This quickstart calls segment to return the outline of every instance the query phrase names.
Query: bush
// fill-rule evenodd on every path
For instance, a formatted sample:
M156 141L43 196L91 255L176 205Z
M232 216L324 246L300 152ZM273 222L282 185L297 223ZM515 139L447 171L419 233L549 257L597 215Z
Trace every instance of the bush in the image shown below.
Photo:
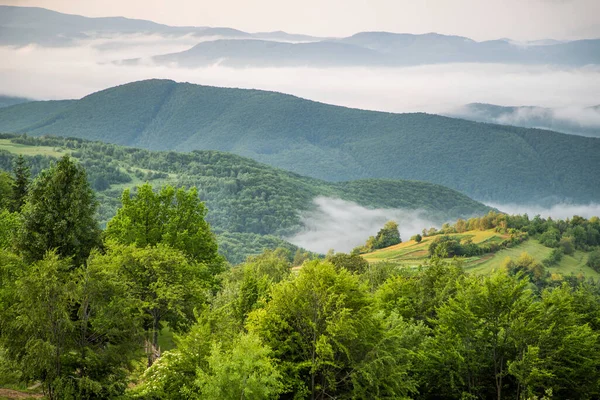
M593 269L597 272L600 272L600 250L593 250L589 255L587 265Z
M422 236L419 234L415 234L417 235L413 235L410 239L410 240L414 240L416 243L420 243L422 240Z

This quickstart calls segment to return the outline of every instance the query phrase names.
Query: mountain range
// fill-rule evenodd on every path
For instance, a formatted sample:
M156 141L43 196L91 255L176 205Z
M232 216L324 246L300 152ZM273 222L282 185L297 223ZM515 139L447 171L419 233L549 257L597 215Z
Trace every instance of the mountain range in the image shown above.
M251 33L224 27L175 27L147 21L117 17L91 18L60 13L42 8L28 7L0 6L0 45L24 46L31 43L46 46L70 46L87 40L128 35L158 35L171 38L197 38L198 43L187 50L168 54L157 54L150 58L156 64L171 65L175 64L189 68L218 64L236 67L266 67L297 66L301 67L378 66L386 67L446 63L506 63L580 66L600 63L600 38L565 42L546 40L519 44L509 39L492 40L479 42L465 37L444 35L435 33L419 34L410 34L383 32L361 32L346 38L324 38L278 31ZM139 59L113 60L117 63L130 65L146 61Z
M324 104L274 92L202 86L165 80L146 80L110 88L76 100L32 102L0 108L0 131L40 136L48 134L75 137L155 150L217 150L231 152L304 175L331 181L376 178L420 180L447 186L482 201L523 203L544 202L552 203L563 202L590 203L600 198L600 139L569 135L545 130L481 123L423 113L399 114L360 110Z
M250 33L227 27L178 27L161 24L150 21L120 17L107 17L93 18L57 12L43 8L35 7L0 6L0 45L13 45L20 46L30 44L36 44L44 46L67 46L72 45L79 41L118 35L144 34L149 35L154 34L175 37L190 35L199 39L209 37L234 38L252 38L268 40L291 41L315 41L324 39L318 37L290 34L283 31Z

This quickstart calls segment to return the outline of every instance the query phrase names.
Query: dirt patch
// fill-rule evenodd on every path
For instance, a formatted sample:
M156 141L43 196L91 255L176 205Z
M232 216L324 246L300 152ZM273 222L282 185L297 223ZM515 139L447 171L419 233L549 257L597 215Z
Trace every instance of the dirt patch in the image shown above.
M9 389L6 389L0 388L0 398L15 399L40 399L44 396L41 394L35 394L27 393Z

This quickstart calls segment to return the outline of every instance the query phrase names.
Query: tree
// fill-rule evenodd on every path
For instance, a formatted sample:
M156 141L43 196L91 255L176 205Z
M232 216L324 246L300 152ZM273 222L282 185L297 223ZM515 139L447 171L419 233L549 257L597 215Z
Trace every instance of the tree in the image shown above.
M598 272L600 272L600 250L594 250L589 254L587 264L588 266Z
M342 268L338 270L328 262L314 261L304 265L295 279L283 281L273 287L271 300L266 306L250 313L248 325L249 332L258 334L268 346L272 348L274 357L281 360L281 369L286 385L286 393L297 398L325 399L338 397L361 398L370 393L376 397L396 398L406 396L415 389L414 381L405 373L412 360L403 352L402 340L395 330L388 336L385 326L392 322L384 320L382 315L374 312L371 298L357 276Z
M5 348L10 359L18 365L25 382L40 381L47 397L51 399L74 398L105 398L116 397L124 392L128 381L125 370L132 358L132 344L136 339L135 313L131 312L131 302L124 285L103 271L85 268L71 269L71 261L50 252L43 260L37 261L27 268L21 268L13 277L12 285L2 286L0 292L0 301L6 302L6 309L2 309L1 340L0 345ZM0 260L3 264L11 260Z
M21 210L25 202L30 182L30 169L23 155L19 155L14 164L13 171L14 176L13 189L13 194L12 198L13 206L12 210L16 212Z
M388 221L384 226L377 234L375 238L375 243L374 248L377 249L388 247L397 244L401 243L400 234L398 228L398 224L394 221Z
M422 240L422 235L418 234L411 236L411 240L413 240L417 243L420 243Z
M65 156L47 170L43 171L34 181L28 194L26 203L22 210L22 223L16 243L18 251L30 262L43 259L46 253L51 250L55 250L57 255L64 258L71 257L76 266L83 264L93 248L100 245L100 231L95 216L97 205L93 192L88 183L85 170L79 165L73 162L68 156Z
M95 254L88 263L93 267L110 270L126 284L129 293L143 317L143 329L146 335L146 349L149 367L159 355L158 338L163 322L167 322L174 332L185 332L195 320L194 309L206 302L205 292L208 288L210 280L210 273L205 265L192 262L180 251L160 243L155 247L137 248L132 245L128 246L112 243L108 243L106 254Z
M448 390L447 395L455 398L466 392L471 396L501 399L506 388L510 362L523 353L539 328L535 320L538 310L531 291L527 287L527 281L517 277L512 277L504 272L499 272L484 278L471 276L460 285L456 295L439 308L432 345L428 350L434 363L428 366L431 381L452 382L451 386L444 383L436 387L443 393Z
M221 258L218 254L216 240L208 224L205 220L206 210L204 204L199 200L196 187L186 190L182 188L176 189L170 186L165 186L157 193L153 192L151 185L145 184L137 188L137 194L132 197L128 188L124 191L122 197L122 207L118 210L116 215L107 225L106 234L107 238L115 240L120 243L128 245L133 244L138 247L155 246L162 243L181 251L194 261L205 263L210 267L215 269L215 273L220 272Z
M7 209L11 208L11 199L13 195L13 180L11 176L6 172L0 171L0 210Z
M200 387L201 398L216 400L232 400L243 399L254 400L276 398L283 390L282 377L274 361L271 357L271 350L260 342L259 337L254 334L241 334L234 340L232 348L228 350L223 349L222 344L215 342L208 358L208 364L205 370L200 369L196 383Z
M0 249L10 249L13 247L16 235L19 229L20 219L18 213L11 213L6 209L4 210L0 210Z
M356 273L361 274L365 272L369 267L369 263L363 258L360 255L354 254L337 253L337 254L327 256L326 260L330 262L337 268L343 268L352 273Z

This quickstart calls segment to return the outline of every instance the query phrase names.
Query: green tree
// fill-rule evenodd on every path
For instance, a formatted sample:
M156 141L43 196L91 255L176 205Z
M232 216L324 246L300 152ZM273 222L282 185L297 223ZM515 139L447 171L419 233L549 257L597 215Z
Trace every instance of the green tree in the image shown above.
M20 211L25 202L30 182L30 169L23 155L19 155L14 164L13 170L14 178L13 186L12 207L12 211Z
M587 264L588 266L598 272L600 272L600 250L594 250L588 255L588 259Z
M0 249L12 249L14 245L16 238L17 233L19 229L20 219L18 213L11 213L6 209L4 210L0 210Z
M416 234L411 237L411 240L413 240L417 243L420 243L422 240L422 236L420 234Z
M0 171L0 210L12 208L11 200L13 196L13 180L11 176L6 172Z
M397 244L401 243L400 232L399 234L398 224L394 221L387 221L384 226L377 234L375 238L375 244L374 248L377 249L388 247Z
M57 255L66 258L71 257L75 265L81 265L88 257L92 249L100 245L100 231L95 216L97 205L92 191L87 180L85 169L71 160L68 156L65 156L47 170L42 171L33 183L27 196L27 201L22 210L22 223L16 243L18 250L24 257L29 262L43 259L47 251L55 250Z
M404 347L397 342L401 339L395 334L386 335L386 322L381 315L374 312L371 299L365 287L360 284L357 276L342 268L338 270L329 262L314 261L304 265L296 279L282 282L273 287L271 301L264 307L250 313L248 326L249 330L258 334L274 351L274 356L281 361L281 369L286 387L286 392L298 398L321 399L335 397L361 397L370 392L375 397L400 397L408 395L415 389L414 382L406 373L411 358L398 352Z
M332 263L336 268L343 268L352 273L356 273L360 274L365 273L369 266L369 263L363 258L360 255L354 254L336 253L338 254L330 255L326 259L327 261Z
M199 387L200 398L215 400L232 400L243 399L254 400L277 398L284 388L281 374L278 370L275 362L272 358L270 349L261 343L260 339L255 334L243 334L234 340L231 350L225 350L220 343L214 343L208 360L208 364L205 370L200 369L196 383Z
M149 367L159 355L158 338L163 322L167 322L170 328L177 332L186 331L195 320L194 309L204 304L211 276L205 264L191 262L183 252L163 244L154 247L138 248L132 245L128 246L112 243L108 243L106 254L95 254L88 262L94 267L110 270L126 284L129 293L143 317L143 328L146 335L146 349Z
M439 308L432 344L432 348L428 350L434 363L428 366L431 382L444 382L435 389L452 397L460 397L463 393L484 398L494 398L501 399L508 387L509 363L526 349L538 327L534 322L537 310L532 293L527 287L527 281L516 277L512 277L503 272L499 272L487 277L471 276L460 285L456 295Z
M155 246L162 243L181 251L196 262L206 263L210 268L215 268L215 272L220 272L221 258L218 254L216 240L208 224L205 220L206 210L204 204L199 200L196 187L186 190L182 188L176 189L170 186L165 186L157 194L152 190L152 186L147 183L137 188L137 193L132 197L128 188L122 194L122 207L118 210L116 216L107 224L106 237L127 245L133 244L138 247Z
M47 397L51 399L76 398L106 398L115 397L123 393L127 384L126 368L131 360L137 327L125 285L102 271L90 270L85 267L71 270L71 261L50 252L45 258L17 271L9 265L15 263L8 259L0 257L4 272L12 271L11 284L0 287L0 300L7 306L0 311L3 322L0 326L1 338L0 346L6 349L8 357L18 365L22 380L29 383L40 381Z

